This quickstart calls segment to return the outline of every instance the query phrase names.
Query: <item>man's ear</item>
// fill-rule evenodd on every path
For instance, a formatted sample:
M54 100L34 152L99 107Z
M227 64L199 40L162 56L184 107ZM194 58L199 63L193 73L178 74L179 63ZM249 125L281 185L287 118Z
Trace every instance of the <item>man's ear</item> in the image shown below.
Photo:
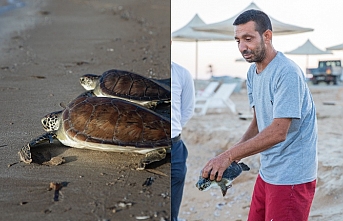
M267 30L263 33L263 37L265 41L266 42L267 42L271 43L272 39L272 31L268 29L269 30Z

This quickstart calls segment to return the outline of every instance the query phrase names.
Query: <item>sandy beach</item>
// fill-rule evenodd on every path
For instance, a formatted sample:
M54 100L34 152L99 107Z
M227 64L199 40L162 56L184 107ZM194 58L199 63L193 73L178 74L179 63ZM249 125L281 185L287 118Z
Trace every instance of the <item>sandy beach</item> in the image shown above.
M37 151L43 155L64 157L65 162L57 166L19 163L18 150L33 138L44 133L40 120L45 114L62 109L61 104L66 104L84 91L79 82L79 77L86 73L100 74L114 68L136 72L148 77L161 79L170 77L170 1L164 0L101 0L97 1L85 0L23 0L21 4L8 11L0 13L0 99L1 103L0 108L0 220L148 220L165 221L170 219L170 160L169 156L163 161L149 166L147 170L139 171L135 169L142 156L128 153L112 153L68 148L57 142L40 146ZM189 221L209 221L222 220L243 221L247 219L253 187L259 166L258 156L253 156L242 160L252 169L237 178L224 198L219 189L212 189L206 192L200 192L195 186L200 171L208 160L226 149L237 141L249 125L249 120L241 120L228 109L212 110L206 116L194 116L186 126L182 135L189 151L187 179L180 214L180 220ZM316 193L310 215L309 221L341 221L343 216L343 126L342 122L343 104L343 84L336 86L319 85L310 87L317 109L319 141L318 145L319 167ZM250 113L246 92L243 88L239 93L235 93L230 97L236 105L238 113ZM58 191L50 190L50 183L60 183L63 187ZM143 185L147 179L154 180L150 186ZM7 1L0 0L0 7L8 5Z
M225 197L222 196L220 189L213 188L206 192L201 192L195 187L200 171L208 160L226 149L238 141L247 128L250 122L249 120L240 120L238 115L231 113L229 109L210 109L208 114L204 116L194 116L187 125L183 133L183 138L187 145L189 151L188 166L188 172L186 180L185 192L181 208L180 217L182 220L193 221L222 220L243 221L247 219L253 187L258 172L259 164L259 159L258 155L241 160L252 168L249 172L243 172L233 183L233 187L229 189ZM343 126L342 122L343 104L343 89L342 85L336 86L328 86L324 85L314 86L310 85L310 89L314 98L317 110L319 139L318 144L319 167L316 193L309 219L311 221L322 221L327 220L334 221L338 221L342 220L343 214L343 159ZM242 89L240 93L235 93L231 96L231 100L236 104L237 111L243 113L249 114L249 107L245 89Z
M141 156L133 154L109 153L68 148L57 142L40 146L38 151L46 155L64 157L65 163L58 166L19 163L18 150L32 139L44 133L40 120L45 114L63 109L60 104L66 104L84 91L79 82L79 77L86 73L101 74L110 69L118 69L132 71L152 78L168 78L170 74L170 1L146 0L137 1L131 0L102 0L98 1L78 0L45 1L41 0L23 0L23 6L0 14L0 54L0 83L1 99L0 114L1 118L0 137L0 214L0 220L159 220L168 220L170 216L170 159L164 161L150 166L150 171L139 171L135 170ZM49 190L50 182L61 183L62 187L59 191ZM154 180L150 186L143 185L148 178ZM6 1L1 1L0 6L7 5Z

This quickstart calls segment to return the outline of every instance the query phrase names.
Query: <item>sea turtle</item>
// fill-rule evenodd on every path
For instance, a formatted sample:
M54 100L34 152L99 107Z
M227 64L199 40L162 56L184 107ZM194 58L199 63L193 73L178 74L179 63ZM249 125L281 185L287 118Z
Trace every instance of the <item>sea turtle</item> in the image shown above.
M242 171L249 171L250 169L246 164L242 163L237 163L234 161L223 173L221 181L217 182L216 180L211 180L208 178L203 178L201 174L200 174L198 182L196 183L196 187L201 191L206 191L212 187L220 186L223 196L225 196L228 189L232 187L231 183L234 179L240 175Z
M41 120L44 129L46 133L32 140L20 150L19 154L22 161L28 163L32 162L30 149L36 145L48 141L52 143L54 138L58 139L64 145L77 148L82 148L105 151L122 152L131 152L145 154L140 166L144 168L145 164L164 159L166 155L166 152L170 150L171 143L170 132L171 128L170 119L164 117L148 109L136 104L121 99L109 98L90 97L86 95L81 95L68 104L63 111L59 111L48 114Z
M161 102L170 102L171 96L170 83L170 79L163 79L161 80L151 79L131 72L120 70L113 69L105 72L101 75L88 74L84 75L80 78L80 82L83 87L87 90L93 92L95 96L102 97L109 97L118 98L130 101L144 106L150 108Z

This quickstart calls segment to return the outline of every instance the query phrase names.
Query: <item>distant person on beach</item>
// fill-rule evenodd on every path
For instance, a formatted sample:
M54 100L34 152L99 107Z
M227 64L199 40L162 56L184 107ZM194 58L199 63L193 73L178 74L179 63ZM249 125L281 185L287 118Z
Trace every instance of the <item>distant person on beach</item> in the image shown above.
M176 63L172 62L171 68L172 90L172 111L171 118L172 128L171 137L172 137L171 158L171 221L178 221L178 215L183 193L185 178L187 170L186 165L186 161L188 154L187 149L181 138L182 129L191 117L193 116L195 99L194 84L191 74L184 68Z
M258 10L248 10L239 15L234 22L235 30L235 36L239 50L246 61L253 63L247 73L247 89L250 105L253 109L253 118L248 128L238 143L209 161L202 170L202 176L214 180L217 173L217 181L221 180L223 172L233 161L239 161L244 158L255 154L260 153L260 167L253 192L248 221L307 221L315 192L317 172L317 128L316 111L313 99L305 80L305 76L297 65L282 53L275 50L272 44L272 27L269 17L264 13Z

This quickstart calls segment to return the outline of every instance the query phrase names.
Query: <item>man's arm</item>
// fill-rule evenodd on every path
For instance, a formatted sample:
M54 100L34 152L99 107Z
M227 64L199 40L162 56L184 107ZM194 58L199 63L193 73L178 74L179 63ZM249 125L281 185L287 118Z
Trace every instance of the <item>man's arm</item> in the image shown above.
M247 140L242 139L242 141L235 145L231 148L221 154L210 160L202 170L202 177L207 178L210 171L210 179L214 180L216 173L218 173L217 182L221 180L223 172L232 162L261 152L285 140L292 120L291 118L278 118L274 119L270 126L267 127L262 131L255 136ZM253 125L251 124L248 130L249 133L245 133L245 139L249 138L253 133L250 133L249 130L253 131Z
M231 158L232 156L232 161L244 158L261 152L285 140L292 120L291 118L277 118L273 120L271 125L266 128L254 137L246 141L234 146L228 150L230 153Z
M239 141L236 145L244 142L254 137L258 134L258 129L256 115L254 107L253 110L253 118L247 130Z

